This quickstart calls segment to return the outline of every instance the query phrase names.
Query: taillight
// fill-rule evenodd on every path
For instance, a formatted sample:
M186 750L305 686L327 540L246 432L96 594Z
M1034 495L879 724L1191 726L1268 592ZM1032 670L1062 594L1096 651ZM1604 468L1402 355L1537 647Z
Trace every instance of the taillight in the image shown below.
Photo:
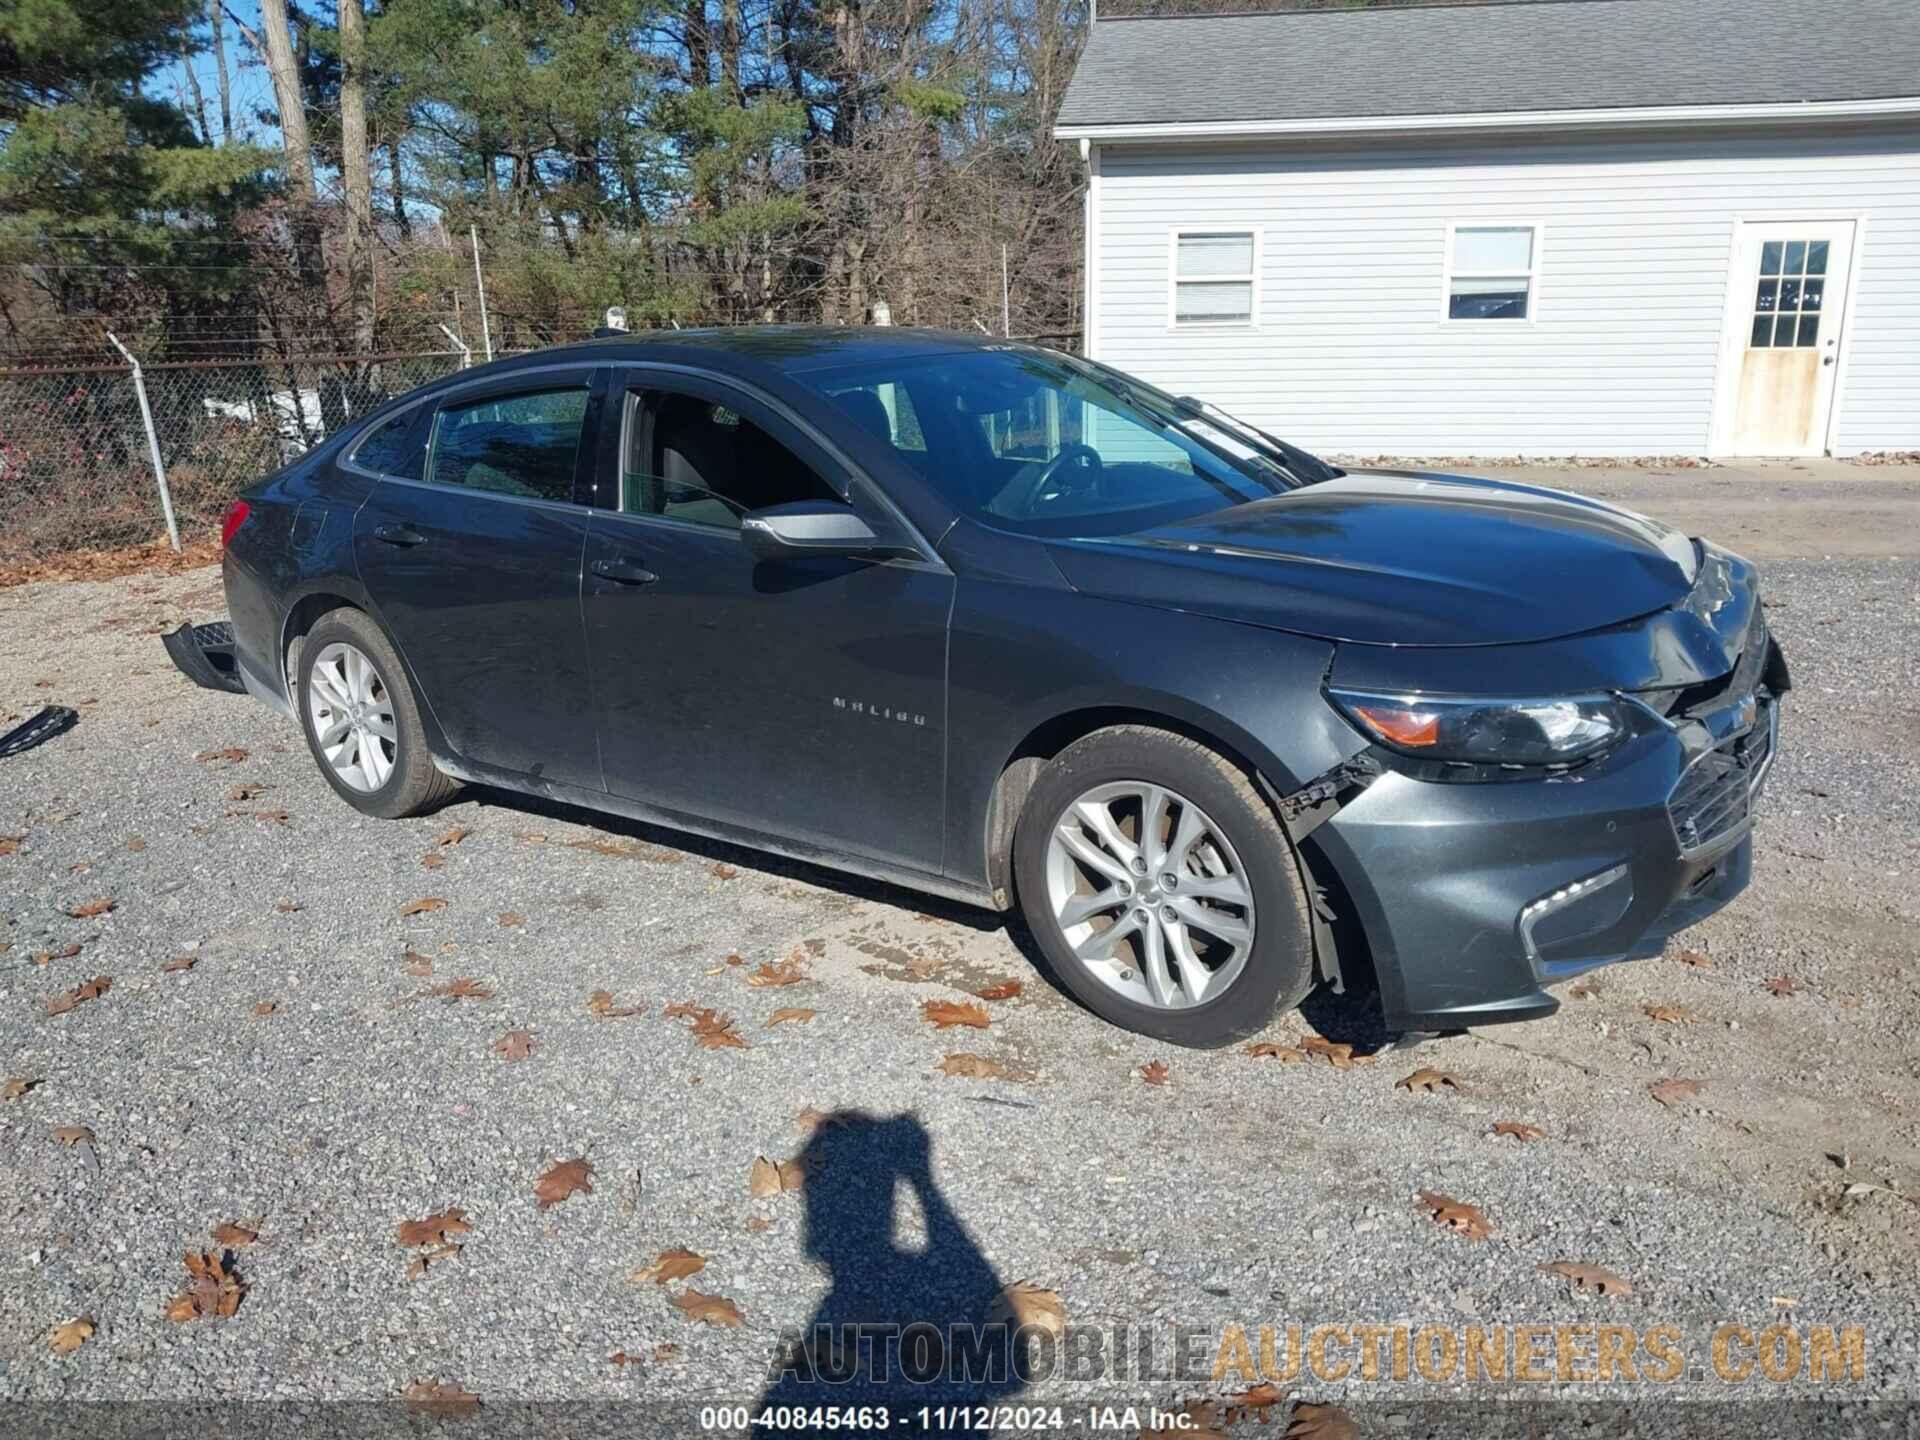
M223 521L221 536L221 545L224 550L230 543L233 537L250 515L250 506L245 500L236 500L229 506Z

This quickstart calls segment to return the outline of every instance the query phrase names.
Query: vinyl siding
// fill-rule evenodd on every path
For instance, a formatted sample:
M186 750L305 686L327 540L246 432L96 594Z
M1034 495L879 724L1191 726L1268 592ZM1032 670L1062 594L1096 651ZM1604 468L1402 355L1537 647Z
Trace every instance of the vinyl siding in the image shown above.
M1329 150L1300 146L1101 147L1090 248L1094 259L1092 350L1098 358L1177 392L1197 394L1310 447L1347 455L1696 455L1709 451L1735 220L1865 217L1853 275L1854 321L1843 335L1834 453L1920 448L1920 130L1768 137L1737 136ZM1448 225L1530 220L1542 228L1531 321L1447 323L1441 318ZM1257 325L1232 329L1175 329L1170 325L1169 246L1174 229L1249 227L1263 230Z

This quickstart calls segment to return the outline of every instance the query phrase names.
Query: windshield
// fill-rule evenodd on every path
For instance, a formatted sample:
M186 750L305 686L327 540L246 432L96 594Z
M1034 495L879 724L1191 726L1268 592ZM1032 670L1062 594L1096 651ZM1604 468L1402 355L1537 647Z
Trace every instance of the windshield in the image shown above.
M1280 494L1334 473L1319 462L1217 412L1170 396L1087 361L1036 351L1009 349L898 357L805 377L864 427L882 439L959 510L993 527L1044 537L1125 534Z

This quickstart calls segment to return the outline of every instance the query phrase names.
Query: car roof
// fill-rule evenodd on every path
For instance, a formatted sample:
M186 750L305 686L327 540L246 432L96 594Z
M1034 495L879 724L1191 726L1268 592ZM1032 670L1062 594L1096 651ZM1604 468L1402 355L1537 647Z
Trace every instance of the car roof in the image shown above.
M768 371L790 374L861 364L877 359L974 351L1030 348L1020 342L985 335L907 327L875 326L845 327L764 325L740 327L655 331L611 336L557 346L509 358L462 374L461 379L473 378L483 371L506 372L524 365L548 365L573 360L597 364L667 360L696 364L707 370L762 376Z

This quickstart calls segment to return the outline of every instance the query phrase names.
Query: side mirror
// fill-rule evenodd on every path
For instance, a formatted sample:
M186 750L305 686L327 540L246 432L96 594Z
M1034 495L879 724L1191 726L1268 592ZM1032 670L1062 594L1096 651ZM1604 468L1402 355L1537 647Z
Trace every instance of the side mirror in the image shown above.
M847 506L834 502L809 500L776 505L749 512L741 520L741 535L749 549L758 559L771 560L816 555L864 555L885 548L874 530Z

